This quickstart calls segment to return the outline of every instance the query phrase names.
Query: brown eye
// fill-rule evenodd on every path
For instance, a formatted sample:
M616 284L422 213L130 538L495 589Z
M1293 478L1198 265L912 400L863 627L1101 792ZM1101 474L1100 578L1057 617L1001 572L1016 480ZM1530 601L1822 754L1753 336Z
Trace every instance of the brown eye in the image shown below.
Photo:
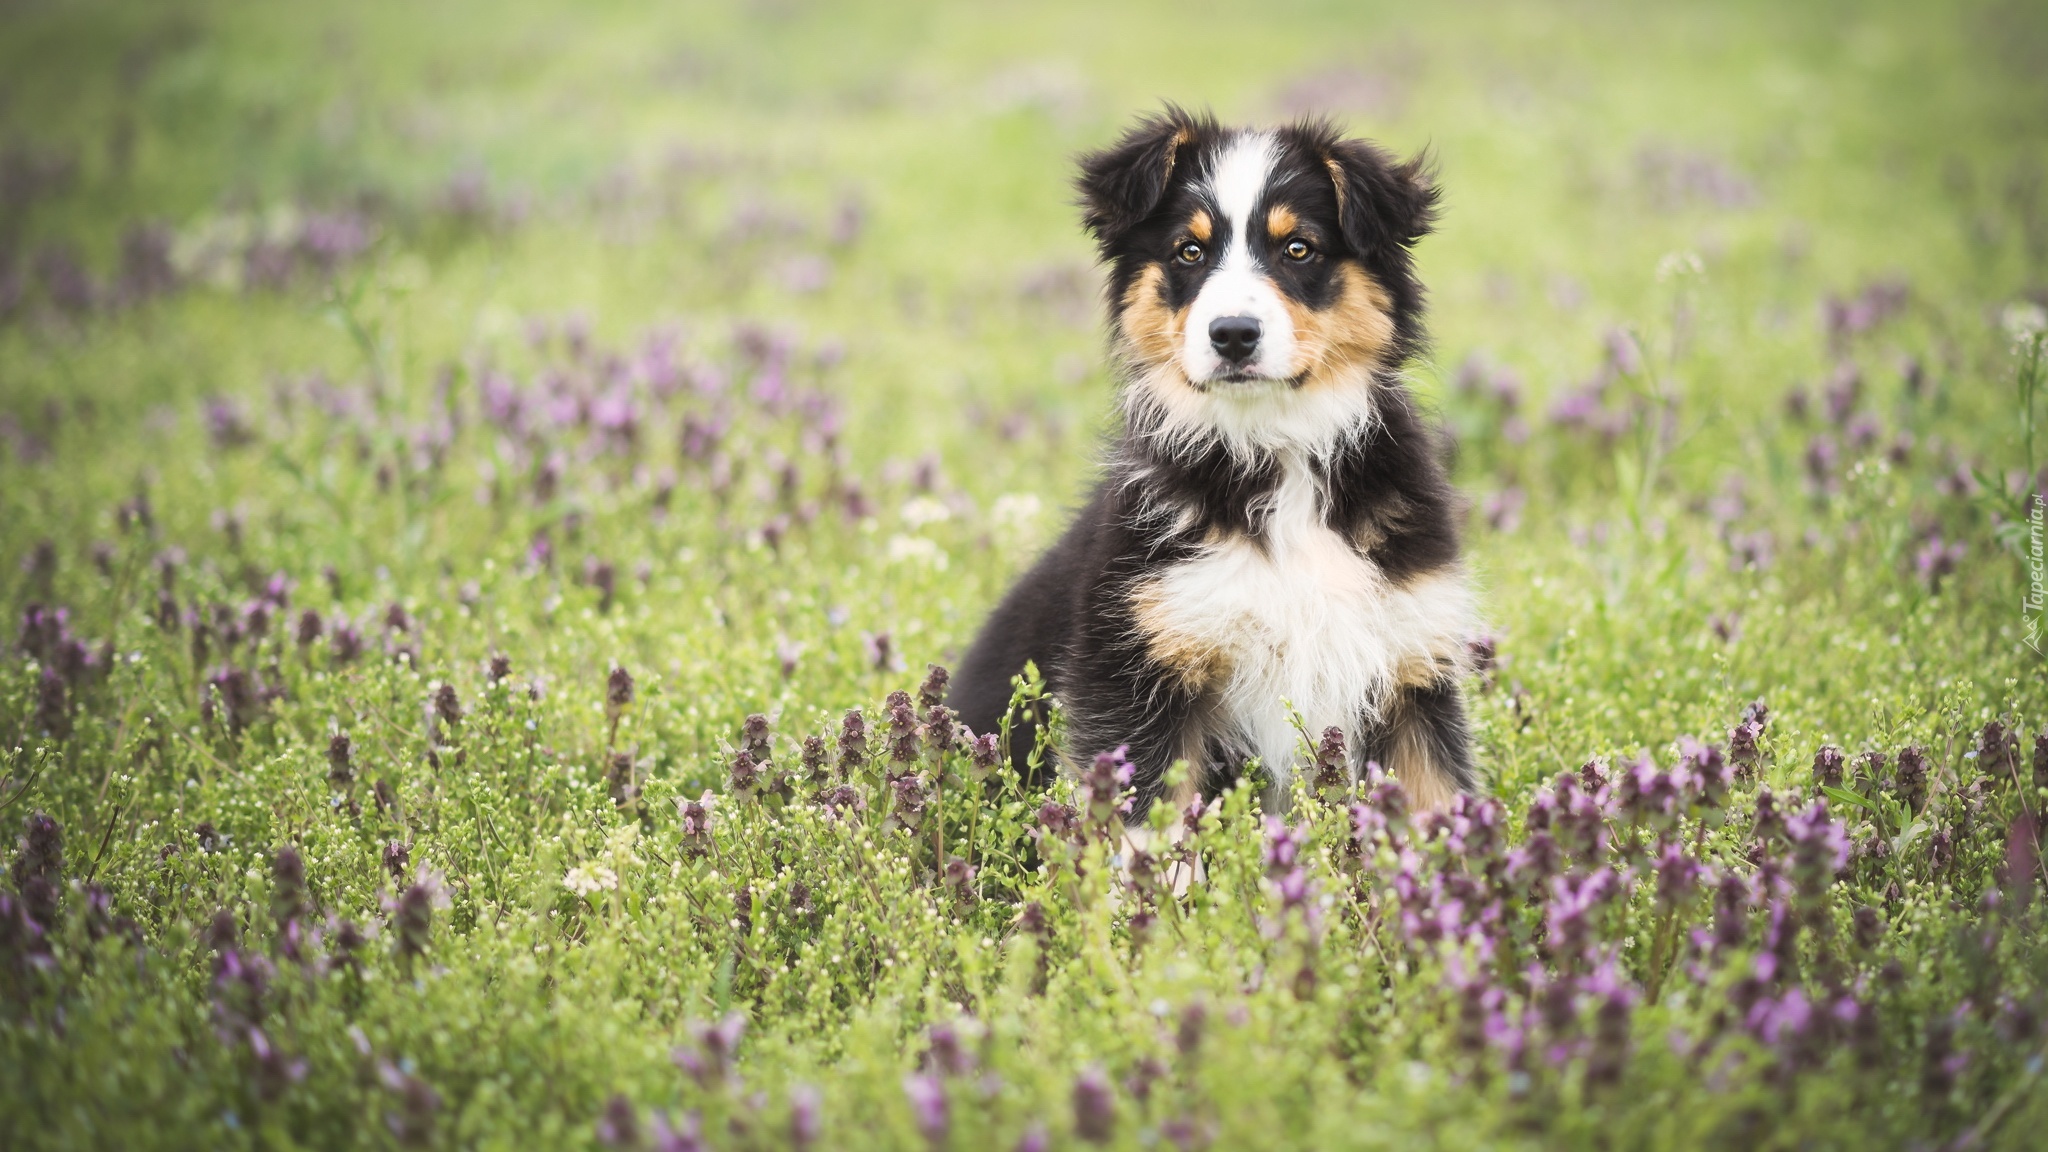
M1289 259L1296 261L1302 261L1308 259L1314 252L1307 242L1298 238L1289 241L1283 250Z
M1191 241L1183 244L1178 250L1177 257L1182 264L1192 265L1198 263L1202 260L1205 253L1203 247L1199 244Z

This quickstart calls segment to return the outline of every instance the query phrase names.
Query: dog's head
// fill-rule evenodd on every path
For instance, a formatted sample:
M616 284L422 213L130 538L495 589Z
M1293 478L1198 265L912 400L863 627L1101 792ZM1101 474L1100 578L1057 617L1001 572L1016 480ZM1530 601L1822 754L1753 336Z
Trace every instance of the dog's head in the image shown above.
M1129 373L1126 406L1152 431L1179 442L1219 440L1237 451L1294 444L1314 448L1371 418L1373 382L1407 358L1420 339L1422 291L1414 276L1410 247L1430 229L1436 202L1423 159L1401 162L1367 141L1344 139L1330 124L1313 120L1274 130L1225 129L1210 118L1171 108L1134 126L1116 145L1081 158L1079 181L1085 222L1109 267L1109 300L1115 345Z

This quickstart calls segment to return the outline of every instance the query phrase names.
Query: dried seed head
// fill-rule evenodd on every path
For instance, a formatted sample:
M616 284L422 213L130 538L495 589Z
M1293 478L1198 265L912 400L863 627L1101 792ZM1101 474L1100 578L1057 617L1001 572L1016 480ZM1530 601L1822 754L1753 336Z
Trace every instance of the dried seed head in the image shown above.
M972 738L969 747L969 751L974 779L978 782L986 779L1001 764L1002 754L999 737L996 733L985 733Z
M843 717L838 742L839 770L842 777L867 765L869 758L868 742L869 732L863 713L856 707L848 711Z
M279 849L273 859L272 874L273 883L271 900L273 917L279 925L303 918L312 911L308 902L305 870L302 857L294 847L288 845Z
M626 668L620 665L614 665L609 674L607 682L606 701L607 716L615 720L635 701L635 685L633 677Z
M62 831L56 819L38 811L25 821L24 832L18 843L18 853L12 869L12 879L31 918L47 928L55 923L62 880Z
M864 638L864 644L871 667L876 671L881 672L893 670L896 660L891 635L887 630Z
M429 880L423 879L407 887L398 898L391 922L397 953L403 958L410 959L424 954L430 942L433 909L436 893Z
M641 791L636 781L635 765L632 755L625 751L615 751L608 757L606 775L608 792L616 807L623 809L632 807L638 800Z
M1924 753L1918 746L1909 745L1899 752L1893 782L1893 787L1897 795L1913 812L1918 813L1924 808L1927 799L1928 777L1928 767Z
M729 763L728 791L737 798L743 801L753 800L761 788L761 774L753 757L744 748L734 753Z
M1978 771L2001 780L2010 779L2016 772L2019 761L2018 732L2008 731L2000 721L1993 719L1985 724L1979 735L1976 748Z
M765 763L773 759L772 747L773 735L769 719L765 714L755 713L746 717L741 734L741 747L758 763Z
M1049 934L1049 926L1042 904L1037 901L1028 901L1020 912L1016 922L1018 930L1034 937L1043 938Z
M942 754L953 750L959 740L960 729L951 710L942 705L932 705L927 714L924 731L927 742L934 752Z
M918 722L908 693L900 689L889 694L885 703L889 718L889 744L891 761L898 763L912 763L918 760L920 755Z
M928 665L927 675L918 689L918 701L920 706L929 709L943 704L948 690L950 675L946 668L935 663Z
M1845 763L1845 757L1840 749L1832 745L1824 745L1816 752L1813 763L1813 773L1816 781L1819 785L1827 787L1838 787L1842 785Z
M434 691L432 704L435 715L441 722L451 725L458 724L464 716L456 690L452 684L442 683Z
M239 938L239 927L234 913L224 908L217 911L210 919L204 935L205 942L209 949L218 953L225 953L236 948Z
M818 735L810 735L803 740L801 762L806 780L815 783L824 781L828 776L828 747L823 737Z

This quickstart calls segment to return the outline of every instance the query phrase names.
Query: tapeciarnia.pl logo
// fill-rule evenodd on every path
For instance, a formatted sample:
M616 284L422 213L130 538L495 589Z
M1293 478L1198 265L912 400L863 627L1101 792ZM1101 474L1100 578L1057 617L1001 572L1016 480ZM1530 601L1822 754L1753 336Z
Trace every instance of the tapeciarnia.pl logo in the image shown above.
M2023 621L2026 644L2038 654L2042 654L2044 608L2048 608L2048 561L2044 561L2044 519L2048 519L2048 502L2038 490L2034 495L2030 518L2028 558L2030 581L2023 605Z

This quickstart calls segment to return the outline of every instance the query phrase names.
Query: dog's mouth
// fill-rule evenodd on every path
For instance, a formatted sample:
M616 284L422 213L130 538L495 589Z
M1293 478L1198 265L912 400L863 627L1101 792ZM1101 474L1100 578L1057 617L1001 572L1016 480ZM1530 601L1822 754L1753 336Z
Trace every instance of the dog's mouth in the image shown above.
M1189 381L1198 391L1206 391L1221 387L1227 387L1232 390L1250 390L1259 386L1283 385L1289 389L1299 389L1306 380L1307 372L1284 377L1266 375L1240 370L1231 370L1200 381Z

